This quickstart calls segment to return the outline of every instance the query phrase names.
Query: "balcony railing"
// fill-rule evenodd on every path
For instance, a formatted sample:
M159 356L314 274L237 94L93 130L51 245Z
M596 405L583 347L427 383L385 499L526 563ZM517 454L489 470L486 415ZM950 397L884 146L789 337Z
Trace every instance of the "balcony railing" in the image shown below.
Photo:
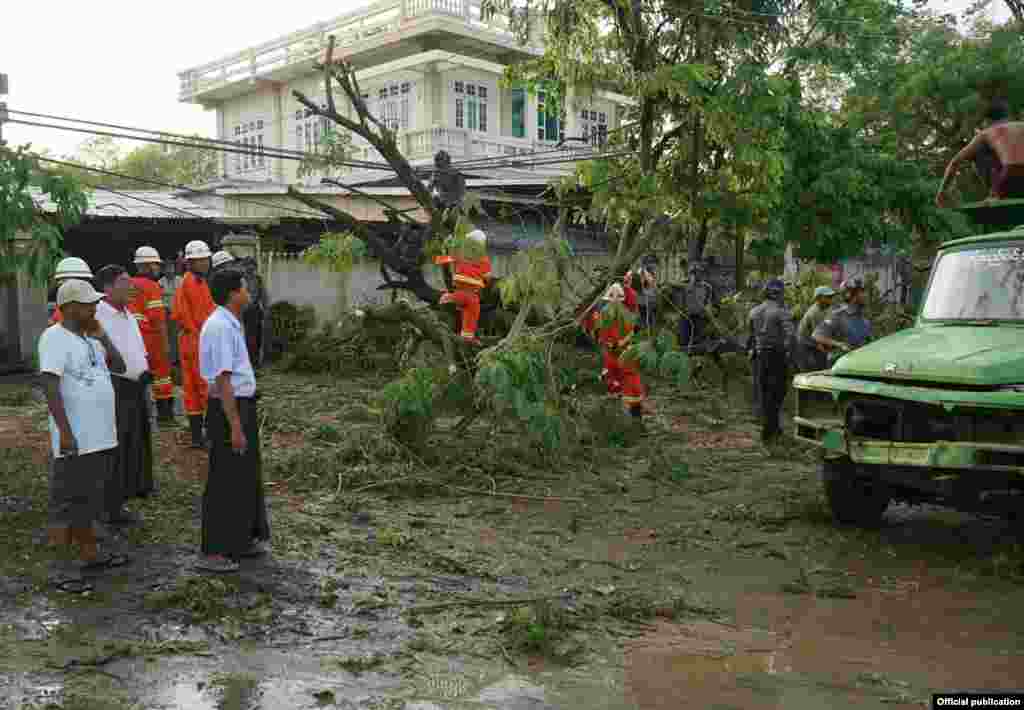
M499 158L506 157L512 160L518 158L529 165L536 160L543 160L564 158L571 159L584 159L592 155L594 151L592 147L578 143L556 148L556 143L508 137L487 136L466 130L436 127L429 129L398 134L398 143L407 159L415 163L428 162L439 150L446 150L454 161L487 158ZM384 160L373 147L356 145L353 159L378 162ZM553 165L536 166L539 170L559 170L560 165L569 170L571 163L557 163ZM473 172L472 167L466 167L466 171Z
M371 5L198 67L179 73L179 101L191 101L200 93L232 83L257 77L290 65L316 59L326 46L328 35L335 35L336 47L345 48L381 34L398 31L408 22L430 16L455 18L475 27L488 30L511 38L512 32L507 18L498 13L486 18L481 14L480 0L380 0Z

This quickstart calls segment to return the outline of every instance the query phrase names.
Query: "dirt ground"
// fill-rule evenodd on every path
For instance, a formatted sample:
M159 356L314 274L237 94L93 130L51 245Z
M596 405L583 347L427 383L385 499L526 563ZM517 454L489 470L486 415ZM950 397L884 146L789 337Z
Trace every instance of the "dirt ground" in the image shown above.
M830 518L817 481L814 454L795 445L763 451L743 392L691 389L655 382L645 436L632 446L609 440L551 457L530 449L517 428L481 420L465 431L453 431L457 416L442 419L428 449L413 455L381 434L378 394L385 380L372 376L340 381L267 372L260 374L264 471L273 535L271 556L245 562L240 574L212 578L193 571L206 456L182 447L176 430L155 433L158 496L131 504L146 520L110 542L133 563L94 577L94 592L82 597L56 591L49 582L58 561L44 543L47 438L45 407L26 384L0 384L0 518L7 550L0 565L0 708L219 708L235 710L331 707L398 710L587 708L628 709L894 708L929 707L933 691L1024 688L1024 548L1008 524L936 508L891 507L880 531L839 528Z

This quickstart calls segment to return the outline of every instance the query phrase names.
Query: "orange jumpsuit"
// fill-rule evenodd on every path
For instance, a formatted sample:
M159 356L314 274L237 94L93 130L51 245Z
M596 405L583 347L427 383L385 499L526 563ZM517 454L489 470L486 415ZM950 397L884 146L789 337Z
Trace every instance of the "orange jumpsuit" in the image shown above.
M480 293L486 286L491 274L491 261L486 255L476 260L466 260L458 257L448 256L435 257L435 264L453 264L455 292L448 294L450 302L455 303L461 313L461 337L469 339L475 338L480 312Z
M153 375L152 392L154 400L166 400L173 398L173 385L171 377L171 367L165 348L165 343L159 326L165 323L166 317L162 287L153 279L143 276L137 276L131 279L135 290L135 295L128 305L128 309L136 319L143 337L150 371Z
M603 362L605 381L609 394L621 394L624 405L631 408L639 405L644 401L646 392L639 375L638 363L622 358L622 353L628 346L628 340L634 329L633 323L617 321L599 330L597 334L597 340L603 347ZM627 288L625 304L628 310L632 311L636 310L635 291L631 300L629 293L632 289Z
M206 279L197 277L193 272L187 272L175 294L171 317L179 325L179 353L182 369L182 378L185 410L188 416L200 416L205 414L208 392L208 386L201 376L199 369L199 338L201 329L206 320L215 308Z

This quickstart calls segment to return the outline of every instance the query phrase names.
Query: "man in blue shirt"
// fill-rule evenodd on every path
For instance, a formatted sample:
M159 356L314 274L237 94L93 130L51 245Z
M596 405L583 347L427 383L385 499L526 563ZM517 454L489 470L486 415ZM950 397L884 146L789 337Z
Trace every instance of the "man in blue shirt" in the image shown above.
M215 272L210 281L211 295L217 307L201 328L199 347L199 372L209 386L209 401L207 415L207 431L210 442L209 471L202 506L202 538L199 568L206 571L229 572L239 570L237 558L265 554L270 535L262 484L256 384L240 316L250 300L242 272L225 267Z

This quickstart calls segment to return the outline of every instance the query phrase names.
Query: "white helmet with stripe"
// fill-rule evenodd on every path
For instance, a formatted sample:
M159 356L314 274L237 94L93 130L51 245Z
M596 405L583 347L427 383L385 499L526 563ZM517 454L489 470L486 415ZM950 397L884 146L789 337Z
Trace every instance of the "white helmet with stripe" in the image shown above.
M159 264L163 262L157 250L150 246L140 246L135 252L134 259L134 263L138 265L141 264L154 263Z
M204 241L198 240L193 240L186 245L184 255L185 259L199 259L211 257L211 252L208 245Z
M222 250L217 252L213 255L211 264L212 268L216 268L226 263L233 261L234 257L229 252Z
M468 233L467 238L482 245L486 245L487 239L485 232L479 229L475 229Z
M93 278L93 274L87 264L83 259L75 257L67 257L59 262L56 268L54 278L58 281L68 279L83 279L90 280Z

